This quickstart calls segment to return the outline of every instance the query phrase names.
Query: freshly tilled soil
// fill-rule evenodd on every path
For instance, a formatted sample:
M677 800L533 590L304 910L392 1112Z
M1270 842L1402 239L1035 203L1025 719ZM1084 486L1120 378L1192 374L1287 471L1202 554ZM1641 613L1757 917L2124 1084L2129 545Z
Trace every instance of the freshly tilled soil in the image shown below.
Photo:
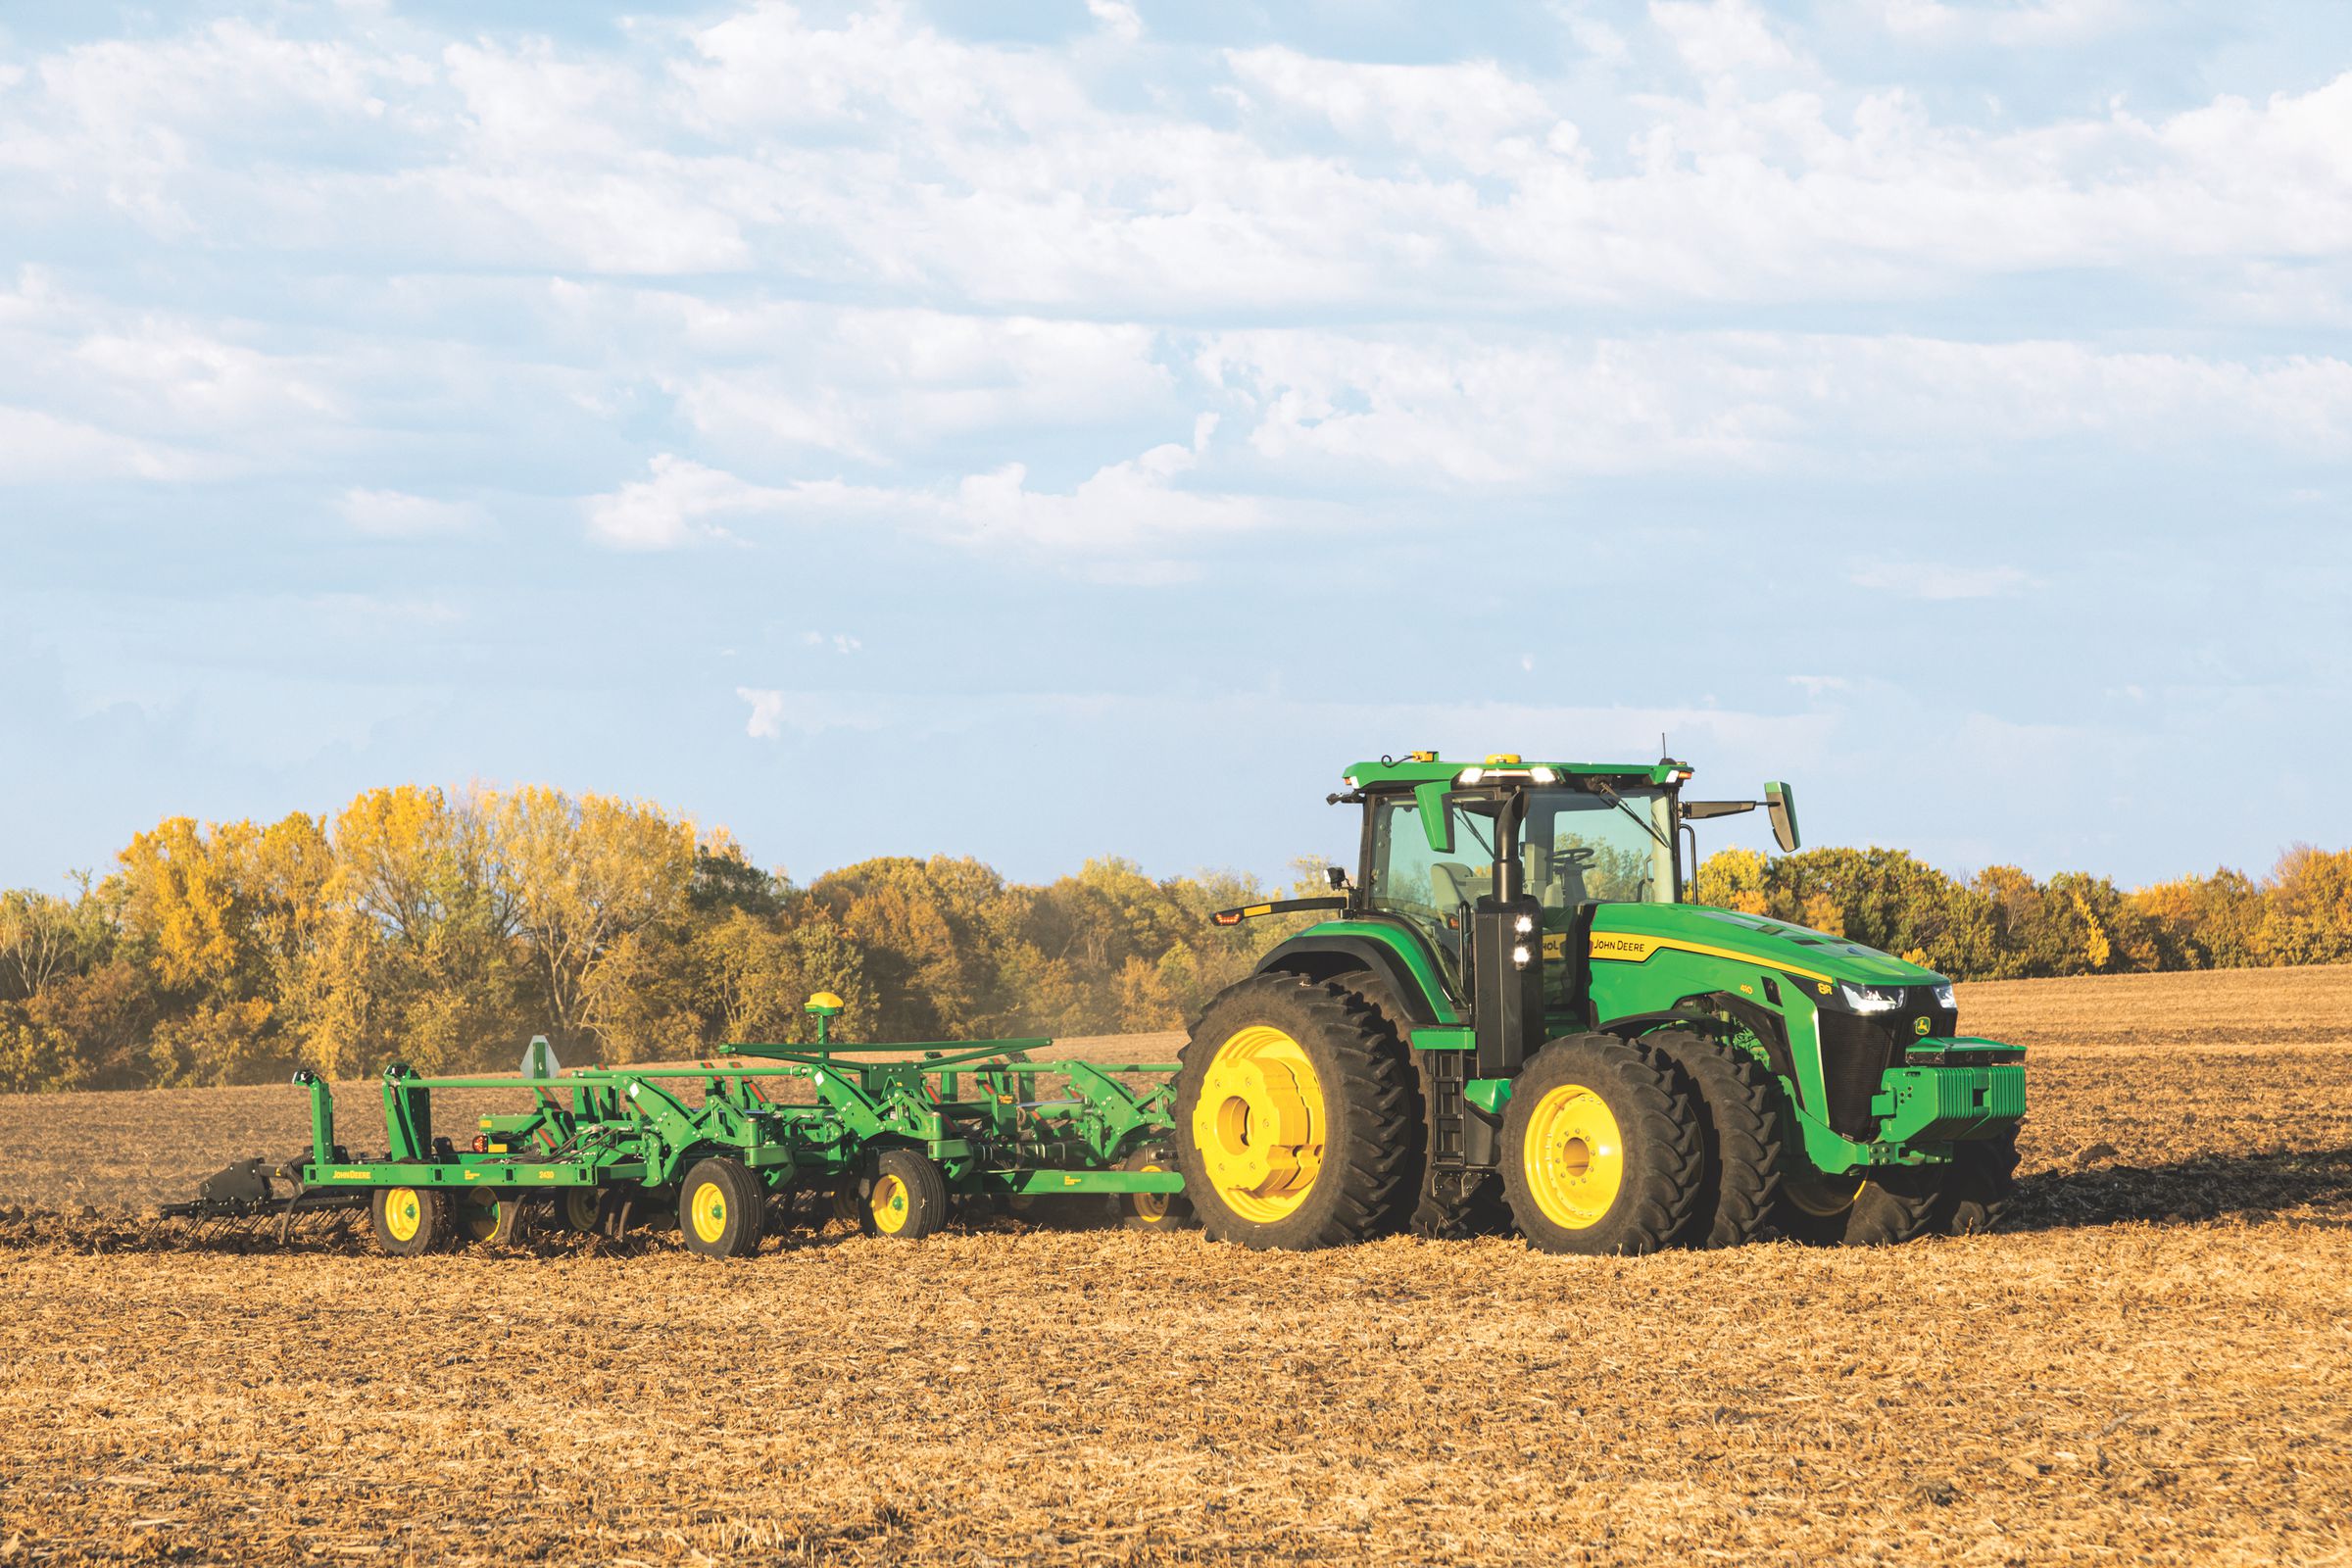
M916 1245L794 1229L735 1264L695 1259L662 1236L394 1260L353 1246L189 1250L134 1213L236 1154L299 1146L304 1097L289 1089L0 1100L0 1562L1309 1562L2343 1563L2352 1551L2352 968L1964 988L1965 1026L2034 1048L2022 1207L2014 1233L1867 1251L1771 1245L1631 1259L1544 1257L1508 1240L1382 1243L1314 1254L1257 1254L1181 1235L983 1224ZM346 1095L347 1127L375 1134L369 1100ZM1165 1055L1165 1039L1089 1054Z

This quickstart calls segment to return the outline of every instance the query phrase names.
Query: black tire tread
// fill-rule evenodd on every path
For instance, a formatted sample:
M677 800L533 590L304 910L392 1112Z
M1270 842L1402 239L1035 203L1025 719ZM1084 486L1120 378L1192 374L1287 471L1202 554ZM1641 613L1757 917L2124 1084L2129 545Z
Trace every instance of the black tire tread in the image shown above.
M1671 1058L1689 1081L1701 1132L1705 1169L1690 1224L1681 1241L1708 1250L1742 1245L1756 1238L1767 1226L1779 1191L1786 1131L1779 1087L1769 1069L1751 1055L1695 1032L1661 1029L1640 1038Z
M1418 1174L1410 1129L1420 1123L1412 1102L1415 1086L1401 1046L1388 1020L1358 994L1337 982L1321 982L1283 971L1267 971L1238 981L1207 1004L1181 1052L1176 1108L1177 1152L1197 1215L1210 1238L1263 1250L1313 1250L1371 1239L1397 1224L1402 1189ZM1331 1200L1310 1200L1298 1212L1271 1224L1256 1224L1233 1215L1211 1192L1189 1132L1193 1101L1213 1053L1250 1016L1296 1009L1336 1056L1341 1081L1321 1086L1326 1102L1349 1106L1348 1126L1365 1134L1349 1139L1336 1163L1327 1154L1316 1184L1337 1178Z
M1931 1227L1937 1234L1955 1236L1991 1233L2000 1230L2013 1212L2017 1197L2015 1173L2020 1158L2014 1128L1999 1138L1967 1141L1956 1146L1953 1165L1946 1171Z
M1527 1245L1540 1250L1642 1256L1672 1245L1686 1230L1696 1201L1704 1168L1703 1142L1683 1074L1666 1054L1639 1039L1628 1041L1610 1033L1564 1036L1545 1044L1523 1067L1510 1106L1516 1113L1550 1086L1544 1081L1557 1071L1607 1095L1627 1142L1630 1204L1589 1232L1565 1232L1544 1219L1524 1180L1524 1124L1519 1115L1505 1113L1502 1167L1505 1198Z

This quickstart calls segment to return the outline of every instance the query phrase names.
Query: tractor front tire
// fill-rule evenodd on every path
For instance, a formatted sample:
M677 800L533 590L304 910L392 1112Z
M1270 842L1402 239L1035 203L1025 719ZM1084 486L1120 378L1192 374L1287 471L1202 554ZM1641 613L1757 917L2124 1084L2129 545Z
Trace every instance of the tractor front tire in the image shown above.
M1666 1055L1643 1043L1596 1033L1554 1039L1530 1058L1514 1085L1501 1129L1504 1197L1530 1248L1555 1253L1638 1255L1656 1251L1681 1237L1696 1204L1704 1169L1702 1135L1681 1074Z
M758 1251L762 1236L766 1194L759 1178L734 1157L713 1154L692 1165L678 1191L676 1220L687 1250L712 1257L746 1257Z
M1389 1024L1363 998L1339 983L1320 983L1285 972L1266 972L1237 982L1209 1003L1181 1052L1174 1111L1177 1156L1196 1214L1211 1239L1262 1250L1310 1250L1361 1241L1395 1228L1420 1169L1413 1155L1420 1128L1405 1051Z
M1937 1234L1959 1236L1990 1233L2001 1228L2014 1206L2017 1189L2015 1173L2019 1158L2014 1129L1996 1139L1967 1141L1956 1145L1953 1163L1945 1169L1931 1227Z
M1690 1082L1701 1132L1704 1168L1698 1195L1683 1243L1709 1250L1740 1246L1756 1238L1766 1226L1780 1187L1785 1130L1780 1090L1769 1070L1753 1056L1693 1032L1664 1029L1641 1036L1642 1041L1667 1056Z
M1804 1168L1788 1170L1770 1226L1786 1237L1808 1245L1865 1247L1901 1245L1928 1231L1942 1187L1938 1172L1919 1167L1888 1167L1865 1179L1851 1173L1833 1178Z

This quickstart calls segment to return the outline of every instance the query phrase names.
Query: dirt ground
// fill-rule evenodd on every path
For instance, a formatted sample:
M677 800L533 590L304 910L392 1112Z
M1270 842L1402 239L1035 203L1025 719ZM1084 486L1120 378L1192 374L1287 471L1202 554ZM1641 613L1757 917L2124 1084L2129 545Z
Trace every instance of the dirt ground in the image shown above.
M289 1088L0 1100L0 1200L53 1211L0 1222L0 1561L1094 1563L1227 1562L2349 1563L2352 1547L2352 968L1964 987L1963 1027L2032 1047L2023 1209L2016 1233L1864 1252L1773 1246L1625 1261L1538 1257L1509 1241L1383 1243L1308 1256L1253 1254L1182 1236L1014 1227L906 1244L795 1232L750 1261L714 1265L668 1248L466 1253L404 1261L325 1249L248 1254L149 1250L123 1206L176 1195L226 1154L293 1149L305 1133L303 1096ZM1088 1043L1087 1054L1162 1054L1172 1041ZM352 1094L344 1110L372 1133L370 1101Z

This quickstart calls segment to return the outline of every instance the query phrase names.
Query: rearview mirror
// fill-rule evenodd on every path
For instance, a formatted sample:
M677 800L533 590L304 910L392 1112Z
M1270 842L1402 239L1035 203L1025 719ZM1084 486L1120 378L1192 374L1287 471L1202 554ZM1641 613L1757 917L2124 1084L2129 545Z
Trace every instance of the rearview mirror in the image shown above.
M1767 783L1765 791L1767 808L1776 840L1784 853L1795 853L1800 843L1791 791L1787 783L1775 781Z

